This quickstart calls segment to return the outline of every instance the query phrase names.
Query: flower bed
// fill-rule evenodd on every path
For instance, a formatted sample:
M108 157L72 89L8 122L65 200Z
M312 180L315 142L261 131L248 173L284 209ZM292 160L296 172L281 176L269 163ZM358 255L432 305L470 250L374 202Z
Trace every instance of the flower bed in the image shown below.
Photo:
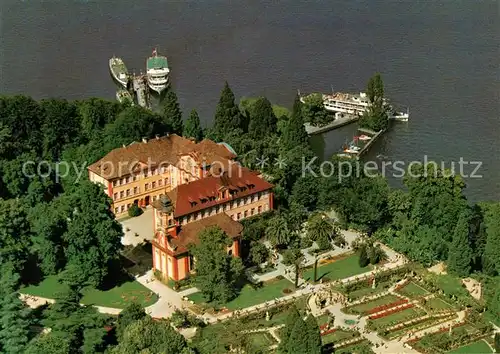
M405 305L398 308L394 308L385 312L369 316L368 319L373 320L391 315L392 314L414 307L414 304L405 304Z
M333 329L323 330L325 331L320 331L320 335L323 336L327 335L336 331L337 329L335 328L331 328Z
M374 313L380 312L406 303L409 301L406 299L400 299L400 300L384 305L378 306L368 311L368 314L376 314Z

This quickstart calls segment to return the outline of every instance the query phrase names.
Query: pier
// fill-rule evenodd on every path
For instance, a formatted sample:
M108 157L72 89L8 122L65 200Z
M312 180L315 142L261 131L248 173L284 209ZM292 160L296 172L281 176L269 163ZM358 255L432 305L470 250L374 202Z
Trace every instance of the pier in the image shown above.
M312 135L319 134L342 127L357 121L360 117L357 115L345 115L347 116L335 118L332 122L324 126L318 127L312 125L308 123L304 123L305 129L308 135Z
M146 83L146 78L143 74L138 76L133 76L133 90L134 90L137 101L140 106L147 109L150 109L148 93L148 89Z
M357 129L361 132L368 134L372 137L371 138L359 152L358 154L358 158L362 155L367 152L370 147L385 131L386 130L381 130L377 132L372 131L368 129L361 128Z

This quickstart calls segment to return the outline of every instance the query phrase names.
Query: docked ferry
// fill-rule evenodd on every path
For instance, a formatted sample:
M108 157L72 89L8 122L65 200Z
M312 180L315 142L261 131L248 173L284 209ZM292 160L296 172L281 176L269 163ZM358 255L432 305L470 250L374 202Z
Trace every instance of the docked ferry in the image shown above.
M325 109L328 111L336 113L361 116L369 109L370 103L367 94L363 92L357 94L343 93L339 92L328 95L323 95L323 101ZM409 112L397 112L390 104L389 107L388 118L396 120L407 121L409 117Z
M169 83L169 70L167 57L159 55L158 56L157 49L154 49L152 56L147 59L147 76L148 86L154 91L160 94L164 90L168 87Z
M113 56L113 57L109 59L109 69L112 76L119 84L126 88L127 86L128 81L128 77L129 77L127 68L124 63L124 61L120 58Z

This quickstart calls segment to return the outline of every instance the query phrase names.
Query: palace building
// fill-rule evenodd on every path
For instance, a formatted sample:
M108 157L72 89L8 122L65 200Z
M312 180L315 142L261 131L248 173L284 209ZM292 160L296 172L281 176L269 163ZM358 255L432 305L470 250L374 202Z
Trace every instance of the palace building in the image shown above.
M211 226L220 227L233 241L227 252L235 256L240 256L240 242L243 226L237 221L269 211L273 208L273 185L261 178L259 174L235 164L230 170L224 172L219 176L212 175L189 183L180 185L153 203L155 237L152 242L153 248L153 269L160 272L165 279L179 280L185 278L193 270L193 260L188 251L189 245L198 243L198 235L204 229Z
M134 143L114 150L98 161L88 167L90 181L103 184L105 192L113 201L113 210L116 216L124 215L133 203L143 207L148 206L162 194L172 190L179 185L200 179L220 170L228 169L230 165L234 164L235 152L226 144L218 144L209 140L204 140L198 143L188 139L174 134Z
M227 252L239 258L241 234L244 227L238 221L269 211L273 208L273 185L264 180L259 173L243 167L234 161L236 154L228 144L204 140L198 143L174 134L138 142L113 150L100 160L88 167L90 181L102 184L106 193L113 201L112 208L116 216L121 216L134 204L144 207L151 205L154 209L153 214L154 237L152 241L153 270L160 272L165 279L180 280L188 276L194 268L193 259L189 253L189 245L199 243L199 233L209 227L220 227L233 241Z

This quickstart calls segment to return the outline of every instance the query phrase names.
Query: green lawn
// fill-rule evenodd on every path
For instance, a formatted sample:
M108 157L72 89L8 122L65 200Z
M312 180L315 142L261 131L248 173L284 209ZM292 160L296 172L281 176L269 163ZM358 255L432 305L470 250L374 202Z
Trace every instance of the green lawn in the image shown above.
M372 287L368 286L348 293L348 297L353 301L354 301L368 295L374 295L386 291L388 287L389 288L392 283L390 281L378 284L377 283L375 289L372 289Z
M417 284L413 282L410 282L397 292L403 295L412 298L421 296L429 294L429 292Z
M83 295L81 303L89 305L93 305L116 308L124 308L132 302L136 302L145 307L151 305L157 301L157 295L151 293L151 291L135 280L123 283L108 290L103 291L92 288L87 288L82 291ZM47 277L37 285L31 285L21 289L21 293L53 299L56 294L64 290L65 285L58 282L58 278L56 275Z
M346 278L359 274L367 272L371 270L371 266L361 268L358 263L359 258L357 254L354 254L345 258L322 265L318 265L317 274L318 280L323 279L334 280ZM315 269L311 268L303 273L303 278L307 281L313 281L314 274L314 270Z
M256 349L261 349L259 350L265 349L272 345L276 343L276 342L272 336L268 333L263 332L260 332L256 333L248 334L248 337L247 337L249 341L251 346Z
M478 354L489 353L493 353L493 352L488 344L483 340L479 340L470 344L460 347L447 353L471 353Z
M416 318L421 312L413 308L408 308L390 315L373 320L369 320L369 322L373 323L377 328L381 328L394 325L398 323L404 322L413 318Z
M399 297L389 294L380 298L356 305L347 308L346 311L348 313L363 314L367 314L371 310L377 307L395 302L399 300Z
M292 290L293 284L286 279L277 280L275 279L264 283L262 287L258 288L253 288L250 284L246 284L241 290L238 296L234 299L223 305L223 306L230 310L241 309L255 305L284 296L283 290L287 288ZM202 293L198 292L188 296L188 299L198 304L205 303L206 301Z
M444 301L439 298L431 298L431 299L425 301L425 307L431 311L436 311L448 309L453 309L454 307L450 304Z

